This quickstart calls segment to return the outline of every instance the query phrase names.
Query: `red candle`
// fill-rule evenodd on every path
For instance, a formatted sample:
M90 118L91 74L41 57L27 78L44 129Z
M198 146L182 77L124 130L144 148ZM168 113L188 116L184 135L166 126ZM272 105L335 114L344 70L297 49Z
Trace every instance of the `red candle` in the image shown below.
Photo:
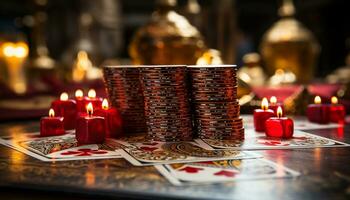
M51 108L49 111L49 115L50 116L41 118L40 123L40 136L44 137L51 136L56 136L65 134L64 124L63 119L63 117L55 117L55 113L53 109Z
M60 99L58 100L53 101L51 106L54 110L57 116L65 117L64 118L64 126L66 130L73 129L75 128L76 116L77 111L76 108L76 103L74 100L68 99L68 95L67 93L63 93L60 95Z
M268 102L267 98L263 98L261 105L262 109L255 109L254 112L254 124L255 130L261 132L265 131L265 121L271 117L275 116L274 111L270 109L268 109Z
M90 89L88 92L88 97L84 99L85 106L87 105L91 102L94 108L97 109L101 108L102 106L102 98L96 97L96 91L94 89Z
M269 108L274 111L275 115L277 114L277 108L280 107L282 108L283 115L284 113L284 107L282 103L277 102L277 98L275 96L271 96L270 99L270 101Z
M84 112L85 114L86 110L85 100L88 98L83 96L84 95L82 90L79 89L75 91L75 99L77 107L77 111L78 113L80 112Z
M321 100L320 96L316 96L314 100L314 104L312 104L308 105L306 113L307 115L308 120L311 122L322 124L330 123L329 122L329 113L330 115L329 108L330 106L325 104L321 104Z
M77 120L76 127L76 138L79 144L100 144L104 142L105 136L105 120L103 117L97 116L93 116L93 106L91 102L90 102L87 107L87 114L80 114Z
M345 107L341 104L338 104L338 98L334 96L331 98L330 113L330 121L333 122L340 123L344 122L346 113L345 111Z
M286 117L282 117L283 113L282 109L283 108L279 107L277 109L277 117L272 117L267 120L266 119L265 126L266 127L265 132L267 137L283 138L286 139L291 138L293 137L294 129L294 124L292 119Z
M122 134L122 123L121 118L118 111L114 108L109 108L108 102L107 99L104 99L102 103L102 108L97 110L96 110L95 114L96 116L100 116L105 118L106 137L109 138L116 138L121 136Z

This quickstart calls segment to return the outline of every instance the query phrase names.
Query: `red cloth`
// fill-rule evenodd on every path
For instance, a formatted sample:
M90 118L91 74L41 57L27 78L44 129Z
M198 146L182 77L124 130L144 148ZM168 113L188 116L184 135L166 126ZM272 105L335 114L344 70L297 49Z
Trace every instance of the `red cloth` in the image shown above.
M261 99L264 97L268 98L268 99L272 96L276 96L278 101L278 102L282 102L287 98L293 95L295 95L301 92L303 92L302 91L304 87L301 85L285 85L287 86L269 87L256 87L252 89L259 99Z
M322 97L325 98L330 99L331 97L336 95L338 90L341 88L341 84L325 84L318 83L314 84L310 84L307 88L310 94L311 94L315 96L317 95Z

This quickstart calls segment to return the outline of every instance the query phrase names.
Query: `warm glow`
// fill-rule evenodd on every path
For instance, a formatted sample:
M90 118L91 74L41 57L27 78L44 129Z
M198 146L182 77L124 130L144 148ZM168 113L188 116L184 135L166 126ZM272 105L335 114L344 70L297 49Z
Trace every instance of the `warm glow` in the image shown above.
M261 107L263 110L267 110L268 108L268 101L266 97L265 96L262 100Z
M321 104L321 97L320 96L316 96L314 99L314 103L317 104Z
M28 56L29 49L27 44L23 42L16 43L6 42L8 43L4 43L2 49L4 56L9 57L11 57L24 58Z
M331 99L331 103L334 104L338 104L338 98L335 96L334 95Z
M90 89L88 92L88 97L91 98L95 98L96 96L96 91L94 89Z
M277 98L275 96L271 96L270 99L270 103L272 104L276 104L277 102Z
M283 113L281 106L278 106L277 111L277 117L282 117Z
M93 106L91 102L89 103L88 103L87 107L86 107L88 115L91 116L93 113Z
M49 117L54 117L55 115L55 113L53 109L51 108L49 111Z
M75 97L78 98L82 98L83 96L83 91L80 89L79 89L75 91Z
M103 99L102 106L102 107L104 110L108 110L109 107L107 99Z
M91 70L92 66L92 62L90 60L86 51L79 51L77 55L77 57L75 63L73 67L73 80L77 82L79 82L83 81L86 77L88 71Z
M68 94L65 92L63 92L60 96L60 100L64 101L68 100Z

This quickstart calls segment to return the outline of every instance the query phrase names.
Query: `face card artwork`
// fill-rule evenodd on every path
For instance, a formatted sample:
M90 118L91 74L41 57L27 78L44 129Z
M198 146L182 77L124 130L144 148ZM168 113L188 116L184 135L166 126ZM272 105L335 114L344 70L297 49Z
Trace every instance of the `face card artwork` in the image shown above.
M115 150L121 148L121 144L106 140L105 144L78 145L74 133L70 132L64 135L51 137L40 137L38 133L30 134L23 134L17 137L13 137L1 138L0 142L10 147L43 161L55 161L76 160L91 159L114 158L120 158L121 156Z
M251 158L258 156L252 153L239 151L225 150L208 150L201 147L197 144L193 142L159 142L159 141L135 143L128 143L124 141L118 141L124 145L123 151L118 151L122 156L130 162L135 165L144 165L159 164L181 162L190 162L210 160L236 159Z
M250 150L267 149L286 149L305 148L328 147L340 147L349 146L349 144L330 139L312 134L296 130L292 139L269 138L263 133L256 132L252 129L245 130L245 137L244 141L215 140L205 139L196 139L196 142L200 143L204 148L209 149L213 148L218 149Z

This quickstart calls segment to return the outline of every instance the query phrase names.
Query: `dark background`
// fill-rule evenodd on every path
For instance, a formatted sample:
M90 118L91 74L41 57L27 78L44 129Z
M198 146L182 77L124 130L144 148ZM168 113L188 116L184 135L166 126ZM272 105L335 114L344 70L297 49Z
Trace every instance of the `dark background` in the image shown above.
M321 51L316 75L320 77L324 76L338 67L344 65L344 60L350 49L350 19L349 2L345 0L294 0L297 13L296 18L309 29L313 32L321 46ZM46 8L48 15L48 21L46 32L48 46L52 57L59 60L64 52L68 47L70 43L76 39L78 30L77 21L79 15L84 9L94 7L94 0L48 0ZM263 34L278 18L277 11L282 1L276 0L234 0L232 11L236 17L237 23L237 28L244 37L248 41L243 50L237 49L237 62L241 64L240 60L243 53L258 50L261 38ZM121 21L120 25L121 37L121 47L116 51L111 54L116 57L128 58L127 48L133 34L137 28L146 23L155 7L155 0L120 0L120 11ZM10 35L13 33L24 33L29 43L31 43L31 28L22 24L20 19L28 15L32 15L37 8L33 1L13 0L4 0L0 2L0 34ZM220 11L214 8L222 1L199 0L203 12L210 13L209 17ZM213 23L210 19L203 24L206 28L203 34L209 47L215 48L216 44L212 34L211 28ZM183 0L179 0L176 10L181 10L187 1Z

